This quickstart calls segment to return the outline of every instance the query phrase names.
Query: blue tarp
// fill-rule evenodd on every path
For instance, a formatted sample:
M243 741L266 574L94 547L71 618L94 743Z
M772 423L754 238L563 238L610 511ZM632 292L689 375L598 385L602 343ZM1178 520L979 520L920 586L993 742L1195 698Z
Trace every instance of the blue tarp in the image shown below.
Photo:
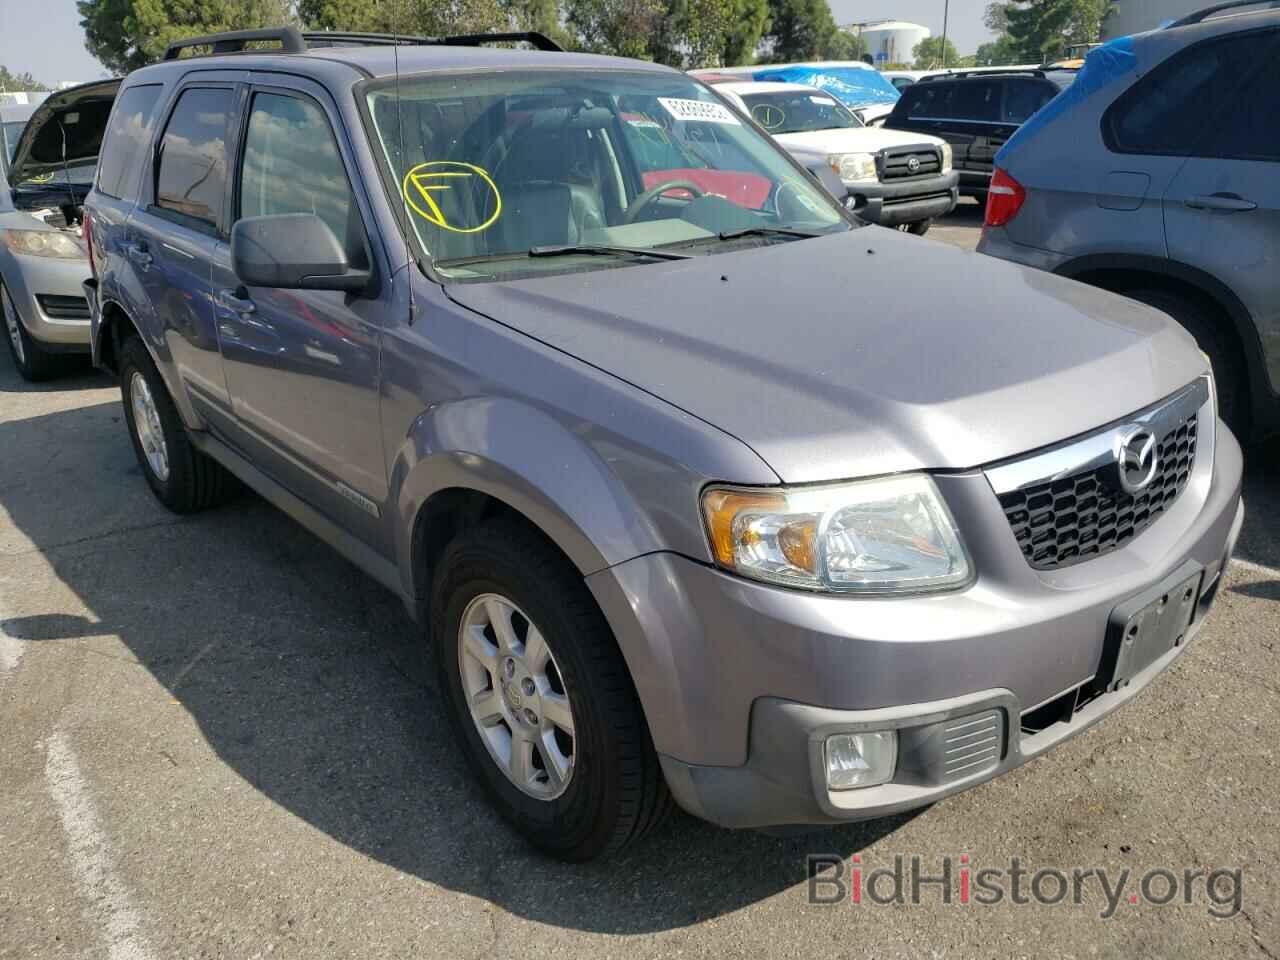
M876 70L868 68L829 66L791 66L771 68L763 67L752 74L753 80L794 83L818 88L828 93L850 108L855 108L875 104L893 104L900 98L900 92Z
M1115 39L1090 51L1071 85L1064 90L1023 124L998 152L995 159L996 165L1002 166L1011 153L1031 141L1037 133L1063 114L1068 112L1100 90L1120 77L1138 70L1138 61L1132 38L1127 36Z

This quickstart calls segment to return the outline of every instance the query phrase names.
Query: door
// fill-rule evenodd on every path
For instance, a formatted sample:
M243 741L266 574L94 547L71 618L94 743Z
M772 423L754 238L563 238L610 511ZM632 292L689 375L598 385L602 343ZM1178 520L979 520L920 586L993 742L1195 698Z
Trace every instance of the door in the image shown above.
M150 184L143 184L141 202L126 228L124 255L131 261L149 317L143 328L160 332L164 341L154 345L162 353L167 350L193 412L215 428L229 416L229 402L221 363L211 293L211 262L225 224L228 143L238 95L238 84L199 83L186 86L178 92L157 142Z
M379 325L381 300L340 292L244 287L235 275L228 243L218 243L214 252L213 289L224 368L236 422L237 442L257 465L285 487L372 546L380 547L379 522L388 489L379 422ZM249 93L232 201L233 218L302 213L316 213L345 245L351 266L368 269L371 253L363 216L347 172L350 167L334 131L342 129L323 90L304 81L272 80L272 86L254 86Z
M956 161L956 166L969 174L968 181L985 187L992 173L995 154L1015 128L1001 122L1003 81L995 80L967 79L954 84L947 108L952 118L949 122L964 141L964 155Z
M1219 55L1224 65L1247 64L1250 69L1238 75L1234 67L1218 75L1235 88L1224 94L1223 105L1208 133L1197 138L1193 151L1173 179L1164 197L1165 224L1169 257L1212 273L1242 301L1257 326L1272 391L1280 391L1280 125L1275 114L1280 100L1280 29L1231 36L1220 41Z

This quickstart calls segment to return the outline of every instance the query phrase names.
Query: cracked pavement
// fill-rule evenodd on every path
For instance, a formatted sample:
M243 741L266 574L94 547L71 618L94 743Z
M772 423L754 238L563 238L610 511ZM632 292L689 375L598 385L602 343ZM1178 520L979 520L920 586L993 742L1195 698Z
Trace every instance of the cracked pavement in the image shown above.
M720 830L683 816L618 861L570 868L535 856L494 816L473 785L446 727L434 681L424 670L418 633L394 598L278 512L250 495L221 510L181 520L167 515L146 489L125 435L117 391L106 378L88 373L36 389L23 384L0 354L0 958L312 958L981 956L1274 957L1280 953L1278 797L1280 724L1280 449L1250 451L1247 527L1212 618L1186 656L1132 704L1070 743L996 781L911 815L788 839ZM1122 902L1109 920L1097 893L1082 905L946 904L929 892L920 906L808 905L804 856L821 852L859 858L867 871L919 854L927 867L966 854L975 869L1019 860L1029 868L1131 870L1241 868L1242 912L1215 920L1204 898L1162 906Z

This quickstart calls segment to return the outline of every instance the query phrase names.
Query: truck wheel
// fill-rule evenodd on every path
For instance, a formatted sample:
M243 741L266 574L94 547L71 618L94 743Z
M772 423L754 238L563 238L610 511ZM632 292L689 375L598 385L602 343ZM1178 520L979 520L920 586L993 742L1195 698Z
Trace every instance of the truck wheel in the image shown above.
M19 374L29 382L40 382L55 376L60 370L59 358L43 349L28 334L6 286L0 280L0 311L3 315L5 338Z
M121 347L119 369L125 418L137 459L154 494L171 511L181 514L199 511L226 501L238 491L238 481L219 464L193 446L165 384L141 340L133 335Z
M1153 307L1169 315L1193 336L1201 350L1208 355L1213 371L1218 400L1218 414L1242 441L1249 436L1250 422L1246 369L1238 347L1228 332L1223 328L1226 318L1213 315L1195 300L1167 291L1155 289L1121 291L1127 296Z
M447 711L471 768L500 812L532 845L559 859L579 862L614 853L650 831L667 817L672 804L633 684L611 631L577 571L535 532L515 523L490 523L464 531L448 546L437 567L431 602L431 633Z
M930 228L932 222L931 218L919 221L908 223L900 224L897 229L902 232L906 232L918 236L922 236L926 234Z

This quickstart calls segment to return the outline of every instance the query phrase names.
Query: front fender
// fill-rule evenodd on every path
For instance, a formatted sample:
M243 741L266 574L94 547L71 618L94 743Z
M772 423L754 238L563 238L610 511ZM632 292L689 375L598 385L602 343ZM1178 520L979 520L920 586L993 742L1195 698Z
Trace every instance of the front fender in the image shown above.
M584 576L636 556L664 548L664 540L650 516L606 461L578 434L547 413L512 397L464 398L434 407L417 418L393 462L392 487L396 505L397 560L407 592L413 592L413 529L418 513L434 494L454 487L485 493L517 510L551 538ZM696 505L696 490L688 502Z

